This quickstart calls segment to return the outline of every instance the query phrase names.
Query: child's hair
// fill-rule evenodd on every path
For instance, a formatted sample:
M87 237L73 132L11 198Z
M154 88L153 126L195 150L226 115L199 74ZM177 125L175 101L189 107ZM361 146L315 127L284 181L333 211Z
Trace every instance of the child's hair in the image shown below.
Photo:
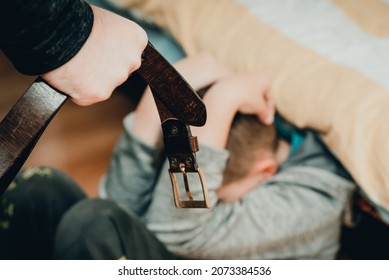
M230 156L227 163L223 178L223 185L224 185L241 178L248 174L253 163L263 152L276 152L278 145L278 141L276 131L274 125L264 125L258 120L257 116L251 115L244 115L238 113L235 117L232 125L227 143L227 150L229 150Z

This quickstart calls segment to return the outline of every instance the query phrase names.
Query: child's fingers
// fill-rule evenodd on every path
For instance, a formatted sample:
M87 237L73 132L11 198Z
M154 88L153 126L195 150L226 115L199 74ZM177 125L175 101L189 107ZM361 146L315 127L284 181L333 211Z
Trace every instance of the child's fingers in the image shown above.
M263 95L264 103L264 107L263 112L261 112L262 117L260 118L263 122L264 123L269 125L273 123L274 119L275 111L275 104L273 99L270 93L270 89L266 89Z
M273 99L270 99L267 104L267 124L272 124L274 120L275 112L275 104Z
M265 124L270 125L273 123L274 119L274 110L272 106L268 106L268 104L263 104L257 114L261 122L262 122Z
M258 115L259 118L261 122L267 125L271 125L273 123L274 119L274 114L269 113L265 112L260 112Z

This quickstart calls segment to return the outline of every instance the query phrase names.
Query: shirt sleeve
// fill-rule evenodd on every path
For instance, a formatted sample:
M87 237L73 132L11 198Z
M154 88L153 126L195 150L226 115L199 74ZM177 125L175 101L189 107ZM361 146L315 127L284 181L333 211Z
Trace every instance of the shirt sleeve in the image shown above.
M93 12L90 5L81 0L36 0L32 1L22 0L5 0L1 2L0 17L0 47L19 72L29 75L35 75L42 74L59 67L69 61L81 48L89 36L93 23Z
M107 198L115 201L124 208L133 212L141 217L147 209L152 197L156 179L159 173L161 163L160 156L160 149L148 145L140 140L132 133L132 129L135 113L133 112L124 119L124 131L120 137L115 147L109 166L108 170L101 182L100 187L100 197Z

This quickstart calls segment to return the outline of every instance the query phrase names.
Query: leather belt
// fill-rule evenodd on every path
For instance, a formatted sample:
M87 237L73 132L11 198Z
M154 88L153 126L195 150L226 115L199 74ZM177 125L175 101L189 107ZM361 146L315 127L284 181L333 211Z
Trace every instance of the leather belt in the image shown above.
M189 125L198 126L204 125L206 121L206 108L201 99L184 79L175 69L149 42L142 55L142 65L137 71L151 88L161 121L163 135L166 152L170 164L169 173L172 183L175 205L179 208L210 208L208 193L202 173L197 163L195 154L198 150L197 138L192 136ZM22 167L42 134L52 119L68 98L66 94L59 92L39 77L26 91L0 123L0 195L4 192ZM190 190L187 173L193 172L198 174L202 188L203 198L199 200L195 200ZM187 200L181 198L176 173L182 173Z

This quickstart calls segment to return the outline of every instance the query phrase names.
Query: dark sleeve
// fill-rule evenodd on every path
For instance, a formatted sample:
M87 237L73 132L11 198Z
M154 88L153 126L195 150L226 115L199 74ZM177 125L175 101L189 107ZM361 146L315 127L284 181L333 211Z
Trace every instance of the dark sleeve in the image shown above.
M72 58L81 48L87 39L91 31L93 23L93 13L91 8L88 4L81 0L2 0L0 6L0 47L13 64L18 71L24 74L33 75L45 73L58 67L64 64Z

